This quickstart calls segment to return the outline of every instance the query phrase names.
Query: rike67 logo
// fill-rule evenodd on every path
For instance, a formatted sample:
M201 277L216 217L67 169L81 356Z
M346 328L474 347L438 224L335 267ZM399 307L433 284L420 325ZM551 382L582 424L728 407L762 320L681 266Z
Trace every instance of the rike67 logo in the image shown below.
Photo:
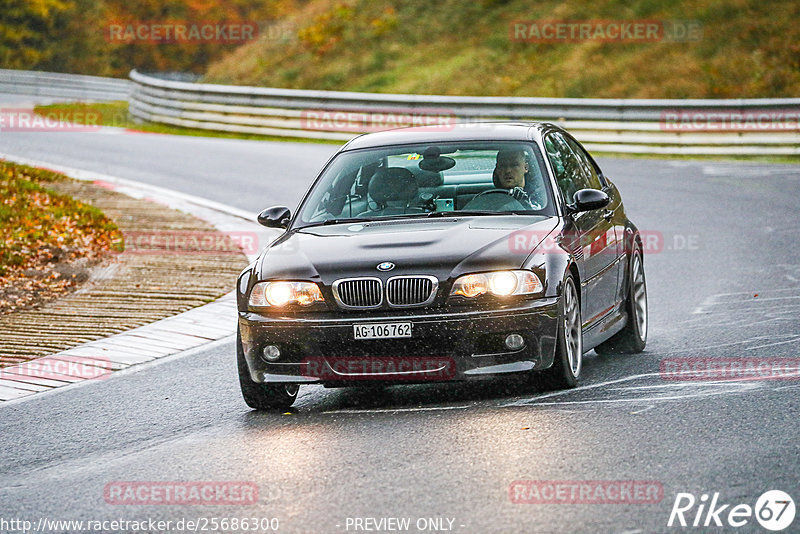
M756 501L754 508L747 504L738 504L734 506L719 501L719 493L715 492L709 502L709 494L702 494L698 500L692 493L677 493L667 526L694 527L732 527L737 528L749 524L754 517L761 527L770 531L782 531L786 529L792 524L795 517L796 510L794 500L786 493L779 490L771 490L762 494Z

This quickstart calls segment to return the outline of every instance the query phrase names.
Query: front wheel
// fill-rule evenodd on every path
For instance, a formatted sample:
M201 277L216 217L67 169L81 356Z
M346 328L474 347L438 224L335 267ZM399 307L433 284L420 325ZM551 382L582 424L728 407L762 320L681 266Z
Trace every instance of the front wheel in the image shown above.
M243 398L248 406L257 410L272 410L289 408L295 402L300 387L295 384L262 384L254 382L251 378L242 346L240 333L237 329L237 363L240 386Z
M570 274L565 281L562 296L562 309L557 336L556 352L553 365L549 368L539 373L540 382L545 390L562 389L575 387L581 370L583 349L582 336L582 323L580 305L576 286L573 278Z
M641 248L637 245L632 252L630 262L626 304L627 320L625 327L619 332L595 348L596 353L603 355L622 353L638 353L644 350L647 340L648 314L646 281L644 272Z

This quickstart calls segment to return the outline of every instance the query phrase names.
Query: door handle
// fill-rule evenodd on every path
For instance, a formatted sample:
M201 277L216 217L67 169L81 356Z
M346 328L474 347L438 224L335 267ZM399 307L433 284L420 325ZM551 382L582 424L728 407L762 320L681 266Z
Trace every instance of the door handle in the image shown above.
M609 220L613 217L614 213L614 211L610 210L604 210L603 214L602 212L602 217L607 220Z

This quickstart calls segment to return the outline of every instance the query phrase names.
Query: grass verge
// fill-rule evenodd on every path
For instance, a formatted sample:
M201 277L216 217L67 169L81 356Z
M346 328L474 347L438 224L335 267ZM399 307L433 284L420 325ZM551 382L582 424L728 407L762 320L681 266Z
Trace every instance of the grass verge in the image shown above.
M115 223L94 207L47 188L45 184L68 179L58 173L0 161L0 264L0 314L48 300L69 291L88 277L87 266L98 262L107 252L124 250L124 240Z
M800 82L800 4L795 0L754 0L674 2L647 0L566 1L492 0L439 0L433 10L430 1L378 2L367 0L321 0L298 3L275 21L278 29L287 28L286 38L258 38L235 49L209 66L203 82L288 88L391 93L599 98L769 98L797 96ZM603 32L614 24L655 24L659 34L655 39L617 38ZM574 36L575 22L591 32L591 37Z
M342 145L343 141L276 136L271 136L217 131L160 124L135 120L128 112L128 101L113 101L98 103L61 103L34 107L34 113L43 116L67 117L71 121L80 124L88 124L94 126L106 126L130 129L150 133L251 140L291 142L320 143Z

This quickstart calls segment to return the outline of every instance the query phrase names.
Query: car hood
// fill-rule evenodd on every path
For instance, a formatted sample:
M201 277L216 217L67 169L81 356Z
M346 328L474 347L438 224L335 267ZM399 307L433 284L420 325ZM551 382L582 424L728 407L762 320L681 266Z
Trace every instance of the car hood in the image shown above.
M520 268L530 251L559 224L557 217L508 215L504 216L460 217L437 219L403 219L309 227L286 234L274 242L263 252L259 261L259 280L272 279L316 280L328 285L337 279L358 276L378 276L382 278L406 274L432 274L442 281L467 272ZM512 246L512 236L523 231L528 238L525 250ZM385 274L377 270L377 265L384 262L391 262L396 266Z

